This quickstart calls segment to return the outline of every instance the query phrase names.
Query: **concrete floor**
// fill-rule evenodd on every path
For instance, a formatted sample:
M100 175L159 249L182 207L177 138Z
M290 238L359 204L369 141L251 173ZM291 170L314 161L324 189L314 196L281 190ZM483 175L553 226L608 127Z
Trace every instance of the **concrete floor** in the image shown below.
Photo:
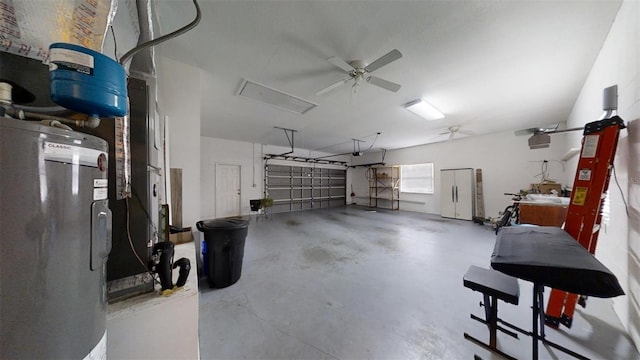
M466 221L444 219L438 216L398 211L371 211L367 208L349 206L342 208L275 214L266 220L253 217L246 242L242 276L236 284L224 289L209 289L205 281L200 280L199 331L201 358L250 359L470 359L477 355L484 359L501 358L462 338L464 331L488 342L487 327L469 317L470 312L483 317L483 308L478 307L483 295L462 286L462 277L471 264L488 268L496 236L491 228ZM546 330L549 339L594 359L640 359L640 355L626 334L613 311L610 299L589 298L586 309L578 308L572 329ZM531 283L520 280L520 306L499 303L499 317L527 330L531 328ZM507 353L521 359L531 358L531 338L525 336L515 339L499 333L498 346ZM571 357L556 350L540 346L540 359L563 359Z

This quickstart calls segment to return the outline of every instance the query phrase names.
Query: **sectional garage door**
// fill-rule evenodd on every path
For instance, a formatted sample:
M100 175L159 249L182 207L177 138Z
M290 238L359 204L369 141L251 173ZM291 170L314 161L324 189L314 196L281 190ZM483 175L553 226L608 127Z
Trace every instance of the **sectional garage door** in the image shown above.
M346 169L278 165L266 164L265 169L265 189L267 196L274 200L273 212L283 212L342 206L346 204Z

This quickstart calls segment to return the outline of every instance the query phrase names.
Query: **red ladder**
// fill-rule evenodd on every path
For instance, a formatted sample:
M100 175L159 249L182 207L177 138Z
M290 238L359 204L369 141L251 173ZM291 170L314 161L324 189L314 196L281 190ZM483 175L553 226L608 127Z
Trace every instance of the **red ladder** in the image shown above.
M581 151L564 228L563 229L594 255L602 217L601 208L603 199L607 190L612 169L620 130L625 128L623 120L617 116L589 123L585 125ZM570 328L572 324L573 316L579 295L569 293L552 288L546 309L545 324L557 328L560 323ZM585 297L581 297L580 304L584 306Z

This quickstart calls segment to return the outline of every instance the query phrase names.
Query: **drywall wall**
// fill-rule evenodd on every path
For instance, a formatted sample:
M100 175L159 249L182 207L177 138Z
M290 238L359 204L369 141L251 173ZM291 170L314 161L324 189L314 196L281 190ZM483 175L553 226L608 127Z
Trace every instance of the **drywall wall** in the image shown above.
M609 34L576 101L568 121L568 127L581 126L602 116L602 89L618 84L618 115L626 121L629 128L621 132L614 164L616 176L611 179L609 190L610 207L608 220L604 222L599 235L596 256L615 273L627 294L614 299L614 308L636 345L640 348L640 128L640 3L636 1L624 1ZM579 134L571 134L568 138L567 147L578 147L582 138ZM575 169L577 157L570 162ZM626 210L623 200L623 196L628 205ZM571 177L566 181L574 181Z
M434 162L435 194L400 194L400 210L440 214L440 169L465 168L483 169L483 190L486 216L496 217L501 210L510 202L510 197L504 195L505 192L516 192L540 181L541 177L536 175L540 174L543 161L547 160L548 178L559 181L565 179L565 172L574 170L565 167L564 162L560 161L565 151L565 134L553 134L550 148L530 150L527 142L528 136L515 136L513 131L465 138L402 149L387 151L384 159L385 165L398 165ZM352 180L358 204L368 205L368 187L365 175L366 169L359 167L352 170ZM383 161L382 153L367 153L357 161L363 164Z
M216 218L215 207L215 164L240 165L241 197L241 214L250 214L249 200L262 198L263 184L262 145L236 141L201 137L201 215L202 219L209 219Z
M240 209L242 215L251 214L249 200L262 198L264 193L264 155L269 154L282 154L290 152L291 148L286 147L266 145L207 137L201 137L201 178L200 182L201 190L201 219L216 218L215 207L215 164L234 165L239 165L241 170L240 178L241 182L241 192ZM294 149L294 152L287 155L307 158L323 156L330 154L317 152L312 153L304 149ZM276 163L289 165L310 166L310 163L278 160L270 160L271 165ZM330 159L340 161L344 160L344 156Z
M157 57L161 76L158 77L158 85L160 110L168 124L169 142L168 147L169 167L182 169L182 194L183 226L190 226L195 227L195 222L201 220L200 215L200 111L201 107L200 90L200 70L189 65L164 57Z

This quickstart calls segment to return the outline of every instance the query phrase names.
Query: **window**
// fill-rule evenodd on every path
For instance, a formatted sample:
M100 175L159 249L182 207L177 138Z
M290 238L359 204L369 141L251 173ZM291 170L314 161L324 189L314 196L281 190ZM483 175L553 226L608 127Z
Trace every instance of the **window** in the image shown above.
M401 165L400 188L400 191L404 193L411 193L434 194L434 188L433 163L424 163L426 164Z

